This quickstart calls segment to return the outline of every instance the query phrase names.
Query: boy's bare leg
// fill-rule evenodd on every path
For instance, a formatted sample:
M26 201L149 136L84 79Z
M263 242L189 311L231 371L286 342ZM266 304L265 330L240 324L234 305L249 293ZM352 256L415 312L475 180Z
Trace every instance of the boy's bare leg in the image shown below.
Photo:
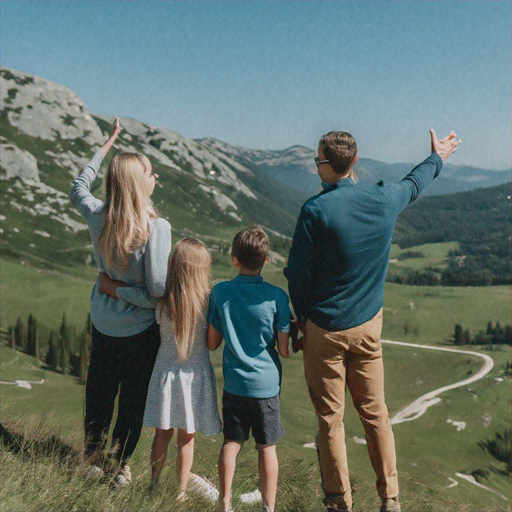
M231 495L232 483L236 465L236 459L243 443L234 441L225 440L220 453L218 461L219 489L219 493L218 512L227 512L232 510L231 499Z
M156 485L165 463L169 443L174 433L174 429L165 430L156 428L153 440L151 452L152 473L151 482L152 486Z
M190 476L190 472L192 467L194 454L194 441L195 433L188 433L182 429L178 429L178 434L177 443L178 449L176 463L176 468L180 493L183 498L185 491Z
M278 475L278 461L275 445L258 445L259 466L260 488L262 498L263 510L270 512L274 511L276 495Z

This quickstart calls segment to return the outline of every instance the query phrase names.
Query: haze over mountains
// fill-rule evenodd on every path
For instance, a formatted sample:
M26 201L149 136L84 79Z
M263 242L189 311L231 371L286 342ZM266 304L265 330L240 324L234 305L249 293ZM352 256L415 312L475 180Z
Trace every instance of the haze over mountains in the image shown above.
M113 118L90 114L83 102L73 91L47 80L17 71L1 68L1 84L2 104L1 114L2 242L4 254L27 258L36 263L68 265L90 261L89 239L85 224L69 203L68 196L71 182L104 141L111 129ZM123 130L112 153L106 159L106 165L116 151L137 151L147 154L160 177L153 198L157 207L179 233L194 233L205 238L218 252L225 252L232 233L240 226L257 222L269 229L273 245L277 248L291 236L299 209L304 200L320 190L320 183L313 160L317 151L298 145L284 150L258 150L236 147L215 139L188 139L167 128L156 127L135 119L122 119ZM428 189L429 194L446 193L493 185L510 181L510 171L492 171L466 166L453 167L447 164L442 175ZM409 164L388 164L360 157L356 170L361 179L373 182L399 180L413 167ZM101 195L101 179L94 183L94 192Z

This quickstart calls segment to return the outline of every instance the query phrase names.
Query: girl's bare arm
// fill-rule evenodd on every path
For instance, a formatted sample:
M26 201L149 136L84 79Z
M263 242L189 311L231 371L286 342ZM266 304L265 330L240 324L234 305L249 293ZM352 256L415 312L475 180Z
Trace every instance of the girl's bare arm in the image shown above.
M210 351L213 351L220 347L221 343L222 343L223 337L213 326L212 324L209 324L208 328L207 341L207 345Z

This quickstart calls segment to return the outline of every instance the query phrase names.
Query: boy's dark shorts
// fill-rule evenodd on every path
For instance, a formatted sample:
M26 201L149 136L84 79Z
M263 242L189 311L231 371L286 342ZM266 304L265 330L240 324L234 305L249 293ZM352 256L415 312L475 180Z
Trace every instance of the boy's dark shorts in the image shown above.
M225 439L231 441L244 442L249 439L249 432L252 428L252 434L255 440L258 445L275 445L286 432L280 420L280 402L279 395L269 398L261 398L245 397L234 395L224 390L222 399L223 409L223 431Z

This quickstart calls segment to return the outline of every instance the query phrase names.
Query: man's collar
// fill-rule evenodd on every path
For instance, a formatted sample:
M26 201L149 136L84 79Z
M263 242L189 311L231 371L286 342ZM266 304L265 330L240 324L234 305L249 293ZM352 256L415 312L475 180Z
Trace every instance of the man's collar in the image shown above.
M322 182L322 185L323 191L329 191L338 188L350 186L354 186L357 182L358 181L351 176L347 176L340 179L336 182L332 184L329 184Z

